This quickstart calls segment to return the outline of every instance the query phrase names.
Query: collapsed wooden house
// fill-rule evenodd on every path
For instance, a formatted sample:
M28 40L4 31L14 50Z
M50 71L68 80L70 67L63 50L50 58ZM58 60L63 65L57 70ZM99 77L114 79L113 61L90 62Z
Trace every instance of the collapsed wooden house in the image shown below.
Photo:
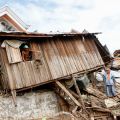
M49 83L56 83L52 86L53 84L49 84L49 87L53 86L52 87L53 91L59 94L60 97L57 100L60 105L61 109L60 110L64 111L64 105L65 107L64 100L66 100L66 102L74 107L79 106L80 109L83 108L83 112L86 107L82 98L81 93L76 83L76 79L74 75L81 75L91 73L98 70L104 66L104 64L108 64L111 59L109 52L105 47L103 47L96 37L97 33L87 33L85 30L82 34L74 30L70 33L49 34L33 33L26 32L28 27L9 7L5 7L0 10L0 68L0 90L11 91L15 105L16 105L15 96L16 98L16 92L21 91L43 85ZM95 102L91 98L91 103L90 108L99 109L97 113L95 111L91 112L96 114L93 115L95 119L99 117L103 116L103 119L108 117L110 112L104 109L97 107L92 104ZM71 77L74 84L76 91L73 91L65 86L62 82L65 81L67 82L67 79L71 81ZM88 96L92 92L93 96L97 96L99 99L103 99L101 95L97 95L100 93L95 89L87 92ZM86 110L85 116L81 115L84 119L87 112ZM77 115L82 114L82 111ZM20 104L18 101L18 107ZM2 101L6 100L1 99ZM64 102L59 102L59 101L63 101ZM32 110L33 106L31 105ZM102 113L105 112L105 115ZM18 97L21 98L21 96ZM11 106L8 107L11 108ZM54 97L56 96L51 96ZM72 104L71 102L72 99Z
M73 34L69 33L63 34L46 34L32 33L10 32L9 33L1 32L0 35L0 40L1 38L0 45L1 43L0 50L0 54L1 76L1 81L0 81L3 89L12 90L10 91L17 90L21 90L34 87L37 86L57 80L59 80L67 76L69 76L76 73L81 73L90 72L100 68L104 65L104 63L110 60L110 57L108 57L107 53L102 45L100 44L95 36L98 33L85 33ZM25 54L29 54L27 60L23 59L22 51L26 50L25 49L25 48L21 46L25 46L27 45L28 50ZM104 58L107 56L107 59Z

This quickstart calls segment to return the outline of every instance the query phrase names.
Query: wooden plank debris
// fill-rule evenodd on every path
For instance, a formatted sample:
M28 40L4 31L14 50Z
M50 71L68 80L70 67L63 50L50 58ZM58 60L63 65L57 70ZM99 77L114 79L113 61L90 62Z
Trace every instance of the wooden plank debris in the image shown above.
M84 103L83 99L82 98L80 90L76 82L75 76L73 75L72 74L72 79L73 79L76 90L78 95L79 95L79 99L83 109L85 110L86 109Z
M77 106L81 106L81 105L76 98L74 98L72 94L58 81L55 81L58 86L71 98Z

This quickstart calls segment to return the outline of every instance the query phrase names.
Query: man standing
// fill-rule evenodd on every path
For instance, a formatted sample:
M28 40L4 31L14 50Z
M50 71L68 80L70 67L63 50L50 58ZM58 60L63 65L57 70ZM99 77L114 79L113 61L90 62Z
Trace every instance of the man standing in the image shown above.
M105 68L105 72L103 76L103 80L104 80L106 90L106 94L108 97L112 97L116 96L115 83L115 79L110 69L111 68Z

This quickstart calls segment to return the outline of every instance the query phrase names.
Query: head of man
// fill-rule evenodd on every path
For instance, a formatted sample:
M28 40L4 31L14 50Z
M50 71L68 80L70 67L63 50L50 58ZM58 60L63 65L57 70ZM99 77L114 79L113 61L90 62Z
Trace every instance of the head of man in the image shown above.
M105 70L108 75L110 72L110 68L108 67L106 67Z

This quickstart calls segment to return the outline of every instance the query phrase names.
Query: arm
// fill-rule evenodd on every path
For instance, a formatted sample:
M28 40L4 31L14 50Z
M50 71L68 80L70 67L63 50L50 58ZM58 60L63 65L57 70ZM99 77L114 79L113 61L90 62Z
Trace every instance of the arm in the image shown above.
M112 77L114 84L116 83L115 76L113 74Z
M115 88L116 86L116 82L115 77L112 73L111 79L113 80L114 84Z

